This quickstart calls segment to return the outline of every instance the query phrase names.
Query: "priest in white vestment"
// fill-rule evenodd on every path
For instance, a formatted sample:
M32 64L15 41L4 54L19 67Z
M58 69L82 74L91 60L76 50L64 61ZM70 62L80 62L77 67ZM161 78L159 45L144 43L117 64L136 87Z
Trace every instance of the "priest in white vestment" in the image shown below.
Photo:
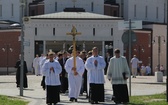
M39 56L37 54L33 61L33 66L36 77L37 76L40 74L39 71Z
M74 60L73 61L74 57L69 58L66 62L65 65L65 69L68 74L68 82L69 88L68 86L69 92L69 97L71 102L75 101L76 103L79 96L81 88L82 82L82 77L85 69L84 68L84 64L83 60L79 57L78 56L79 54L77 50L76 65L76 69L74 66L74 62L73 64Z
M93 104L98 104L98 102L104 102L104 85L105 81L104 76L104 69L106 65L106 63L103 57L98 55L98 48L96 47L94 47L92 51L92 53L93 55L86 60L85 65L87 72L88 70L88 75L89 89L90 87L89 92L89 99L92 105Z
M129 102L128 92L127 83L127 79L129 78L130 72L126 58L124 56L120 56L120 51L119 49L115 49L115 56L111 58L109 64L107 73L107 77L110 81L111 79L113 90L113 99L116 104L121 104L121 103L125 104Z
M62 68L58 61L55 61L54 59L54 55L53 57L54 53L53 52L49 52L48 54L49 58L50 59L46 61L42 67L42 73L44 77L45 75L46 92L47 90L46 94L47 92L46 102L48 105L52 105L52 102L55 105L59 102L60 102L60 84L61 86L60 77L60 73L62 72Z
M42 67L44 63L45 62L43 62L45 58L46 60L46 56L44 54L41 54L40 58L39 56L39 68L38 71L40 76L42 73Z

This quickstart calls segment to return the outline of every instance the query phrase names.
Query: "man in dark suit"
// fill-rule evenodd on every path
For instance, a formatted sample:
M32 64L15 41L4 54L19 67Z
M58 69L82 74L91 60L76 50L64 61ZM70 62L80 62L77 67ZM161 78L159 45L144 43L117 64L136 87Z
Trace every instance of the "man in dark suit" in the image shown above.
M107 73L108 65L110 60L112 56L113 55L109 52L111 51L107 51L105 59L106 65L105 70L104 68L104 72L105 76Z
M65 70L64 66L68 58L67 57L67 52L66 51L62 53L58 53L58 60L62 68L62 71L60 76L61 80L61 93L65 93L66 91L67 89L68 91L68 81L67 74Z

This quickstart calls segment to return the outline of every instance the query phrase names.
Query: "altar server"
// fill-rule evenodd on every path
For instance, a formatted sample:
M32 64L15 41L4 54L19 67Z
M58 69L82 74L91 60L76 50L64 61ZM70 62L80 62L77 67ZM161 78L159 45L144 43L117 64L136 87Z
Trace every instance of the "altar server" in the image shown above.
M104 85L105 81L104 76L104 69L106 65L105 61L103 57L98 55L98 49L99 48L95 47L92 49L92 53L93 55L86 60L85 65L86 68L88 72L88 81L90 86L89 93L89 99L92 105L93 104L98 104L98 102L104 102Z
M54 54L53 52L49 52L48 54L49 56L49 60L45 62L43 66L42 67L42 72L43 76L45 76L46 92L47 93L46 102L48 105L52 105L53 102L54 104L55 105L59 102L60 102L60 84L61 86L60 80L60 76L59 76L62 71L62 69L59 63L59 62L54 60Z

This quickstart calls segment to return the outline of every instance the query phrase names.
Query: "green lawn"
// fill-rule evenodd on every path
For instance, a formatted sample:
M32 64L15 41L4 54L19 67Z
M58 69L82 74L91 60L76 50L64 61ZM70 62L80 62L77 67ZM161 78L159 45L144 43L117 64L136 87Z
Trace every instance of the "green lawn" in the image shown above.
M138 96L134 96L130 97L130 104L128 105L168 105L168 103L166 101L166 95L164 94L157 94L155 95Z
M0 95L0 105L26 105L29 103L26 101L24 101L20 99L12 97L4 96Z

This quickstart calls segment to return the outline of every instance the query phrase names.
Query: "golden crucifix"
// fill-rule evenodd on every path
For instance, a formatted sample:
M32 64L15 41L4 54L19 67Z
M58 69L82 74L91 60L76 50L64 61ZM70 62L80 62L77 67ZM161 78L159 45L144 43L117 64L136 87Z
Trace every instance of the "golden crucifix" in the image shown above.
M73 62L74 66L73 64L74 68L76 68L76 45L75 36L77 35L81 35L81 33L79 32L77 32L77 30L75 26L72 26L71 32L66 34L68 35L72 35L73 37L73 58L74 58L73 60L74 64Z

